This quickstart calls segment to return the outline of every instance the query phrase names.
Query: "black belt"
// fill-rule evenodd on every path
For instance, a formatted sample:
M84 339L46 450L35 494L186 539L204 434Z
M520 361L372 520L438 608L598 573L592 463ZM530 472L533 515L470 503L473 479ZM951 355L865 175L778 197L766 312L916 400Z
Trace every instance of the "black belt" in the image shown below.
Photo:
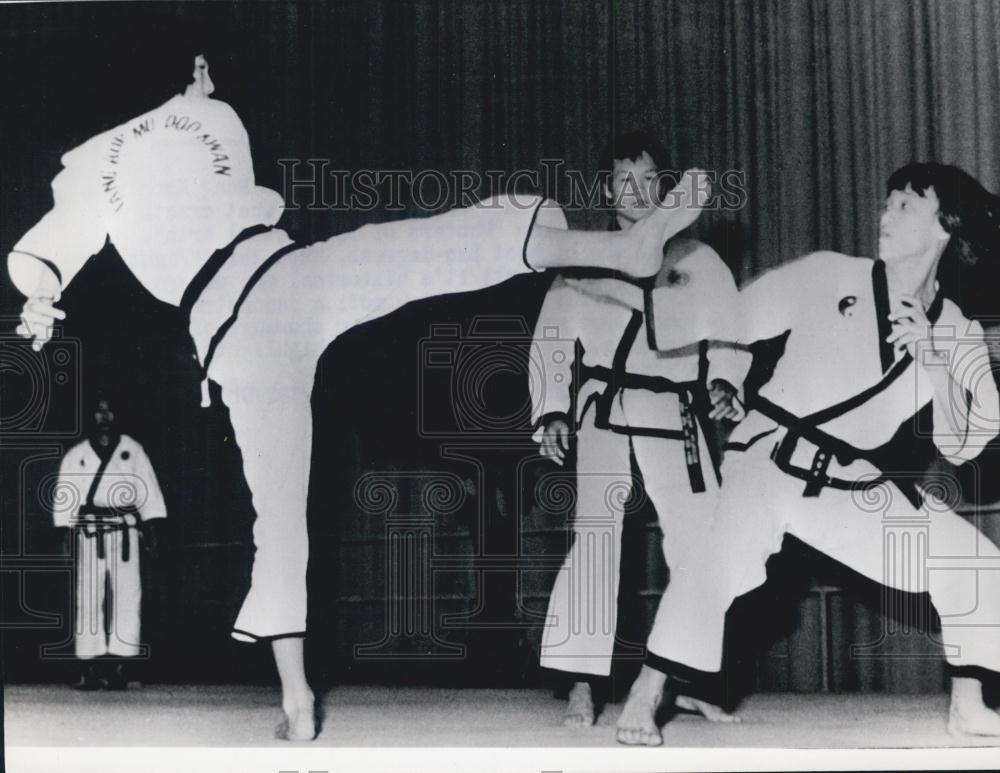
M877 452L864 450L831 435L758 395L752 402L752 407L786 428L786 435L775 445L770 457L783 472L806 482L803 497L817 497L824 488L853 491L867 490L889 482L894 483L915 507L920 507L922 499L919 491L911 478L885 472L875 460ZM828 475L828 468L834 458L842 467L859 460L867 461L880 469L880 476L863 481L852 481ZM811 443L817 448L809 468L793 466L791 458L801 438Z
M240 243L272 230L269 226L257 225L244 230L230 244L214 253L188 285L183 295L180 308L190 317L191 311L204 290L221 269ZM274 265L284 256L303 246L293 241L268 257L253 273L246 282L234 305L231 314L224 320L211 338L201 366L201 379L204 383L208 377L208 369L217 349L225 335L236 321L240 310L253 288Z
M118 531L122 531L122 548L121 557L123 562L128 562L130 558L130 529L138 524L138 510L134 507L129 506L118 508L99 506L84 506L80 511L77 526L95 526L94 530L89 532L81 527L80 532L86 538L97 538L96 543L97 555L99 559L104 559L106 554L104 541L107 536ZM134 522L129 521L130 515Z
M625 370L625 363L642 323L642 313L635 311L615 352L612 367L581 365L579 371L580 385L591 379L608 384L597 400L594 424L597 428L632 436L649 436L683 441L690 485L693 493L703 493L706 489L701 463L700 446L698 434L699 422L704 421L703 411L699 411L696 396L702 391L707 367L707 343L700 344L699 377L691 381L677 382L665 377L631 373ZM614 398L624 389L641 389L656 393L673 393L678 395L681 430L642 428L611 424L610 414ZM718 465L713 454L713 469L720 482ZM582 347L577 346L577 362L582 363Z

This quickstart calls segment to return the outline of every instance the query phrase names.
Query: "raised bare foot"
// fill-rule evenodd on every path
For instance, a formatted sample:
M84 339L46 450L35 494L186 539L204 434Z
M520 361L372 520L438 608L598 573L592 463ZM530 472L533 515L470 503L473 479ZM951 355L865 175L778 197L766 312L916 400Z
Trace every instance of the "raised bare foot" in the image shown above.
M658 746L662 744L662 736L656 723L655 716L660 704L666 680L666 675L645 665L631 687L625 706L617 722L616 739L619 743L630 745Z
M595 710L590 685L586 682L575 682L569 694L567 708L562 724L567 727L591 727L595 721Z
M742 718L735 714L727 712L719 706L690 696L682 695L678 695L675 701L676 707L682 710L699 713L706 719L711 722L720 723L742 723Z
M948 725L948 733L958 736L968 735L991 736L1000 736L1000 714L987 707L982 698L982 685L978 679L963 677L952 677L951 701Z
M629 242L622 252L622 271L637 277L652 276L658 272L662 264L664 244L671 238L695 222L708 200L711 191L707 177L702 170L692 169L685 172L677 186L668 193L661 204L656 206L650 214L637 222L622 235Z
M283 701L283 709L285 717L277 727L275 733L276 739L292 741L313 741L317 734L315 704L312 693L297 698Z

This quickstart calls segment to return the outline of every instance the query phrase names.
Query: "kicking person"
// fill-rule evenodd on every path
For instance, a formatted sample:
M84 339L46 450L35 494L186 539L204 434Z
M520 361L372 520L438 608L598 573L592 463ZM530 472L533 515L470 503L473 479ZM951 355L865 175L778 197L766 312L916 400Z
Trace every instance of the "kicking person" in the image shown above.
M592 684L610 674L616 627L624 506L634 483L630 464L633 456L660 521L663 553L672 577L686 570L691 545L702 540L709 526L719 488L717 454L704 433L704 422L715 418L740 419L743 413L736 395L749 367L750 356L722 343L735 340L732 311L738 300L732 273L711 247L694 239L677 237L668 242L655 284L659 289L657 326L641 312L589 291L601 282L585 279L569 284L557 276L545 298L535 329L535 349L543 354L541 382L531 384L540 453L561 465L565 459L572 427L575 431L577 493L574 510L573 542L551 592L541 647L541 666L570 674L572 681L564 725L589 727L596 720ZM647 133L629 133L617 138L604 154L601 170L610 179L604 194L613 207L615 226L625 233L651 215L662 202L665 185L676 181L661 143ZM720 722L733 717L707 702L680 695L678 704Z
M975 458L1000 429L1000 404L981 324L966 318L957 304L942 295L936 277L945 261L973 261L997 248L997 201L964 171L947 165L913 163L892 174L881 224L878 261L821 251L768 272L740 293L745 343L787 334L784 354L730 441L723 470L726 484L719 499L712 535L701 546L688 572L672 580L662 600L657 625L667 625L632 688L618 728L619 742L654 745L663 742L654 718L668 679L676 690L700 686L704 696L718 695L725 614L732 601L765 581L765 563L789 533L873 580L904 591L927 592L941 619L941 637L951 676L950 733L1000 735L1000 717L983 703L981 675L1000 669L1000 549L931 488L925 490L898 467L920 432L930 433L940 454L955 466ZM919 427L917 415L930 416L932 427Z
M303 643L306 628L307 496L312 426L310 400L316 362L330 341L353 326L426 296L475 290L498 283L519 272L565 266L613 267L635 276L650 276L659 268L663 243L696 219L701 203L691 175L685 176L676 192L677 207L659 209L639 226L621 234L568 232L561 209L536 198L501 196L437 216L370 226L308 246L298 245L276 227L284 203L277 193L255 185L249 142L241 121L229 105L209 97L214 89L204 57L198 55L184 91L158 107L89 140L62 156L64 168L53 181L54 207L12 247L7 263L12 282L27 297L18 331L40 350L64 313L54 305L81 265L109 239L140 282L158 299L186 309L203 374L203 402L207 402L207 378L220 384L239 446L256 513L251 586L232 632L239 640L271 642L282 687L283 720L279 737L307 741L315 736L314 700L304 670Z

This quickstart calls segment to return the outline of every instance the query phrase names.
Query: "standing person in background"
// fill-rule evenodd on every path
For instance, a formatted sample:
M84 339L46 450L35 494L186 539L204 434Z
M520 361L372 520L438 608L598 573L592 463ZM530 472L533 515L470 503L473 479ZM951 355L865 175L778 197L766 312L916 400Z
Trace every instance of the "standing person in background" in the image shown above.
M713 249L700 241L678 236L668 242L654 284L657 288L656 320L597 292L603 281L555 279L545 299L535 329L535 349L544 353L543 382L531 386L540 453L560 465L565 461L571 435L575 429L577 491L571 548L553 586L541 648L541 666L566 673L572 680L564 725L589 726L595 722L595 688L610 674L616 632L624 506L633 485L631 466L633 457L660 521L663 554L672 577L687 571L691 547L707 534L719 487L717 449L711 446L714 433L704 431L709 420L743 417L737 394L749 367L750 357L727 344L737 337L733 323L738 291L730 271ZM664 205L664 194L677 180L661 143L648 133L629 133L617 138L605 152L601 171L609 180L603 191L614 210L613 228L627 233ZM719 707L682 695L676 705L720 722L733 719ZM625 278L604 281L629 285Z
M78 682L73 686L87 691L100 688L125 689L129 680L126 664L140 653L141 605L140 545L155 550L155 525L168 515L155 473L142 445L118 429L111 403L101 398L96 404L89 437L69 450L61 462L53 512L54 526L68 530L68 543L75 558L74 621L76 657L84 662Z

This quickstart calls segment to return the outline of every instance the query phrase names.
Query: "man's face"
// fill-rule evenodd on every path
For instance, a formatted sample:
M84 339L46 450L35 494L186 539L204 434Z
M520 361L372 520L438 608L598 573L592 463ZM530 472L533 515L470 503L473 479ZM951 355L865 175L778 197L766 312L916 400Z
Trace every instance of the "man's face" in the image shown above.
M929 187L920 195L908 183L905 189L892 191L887 198L880 222L879 243L879 257L886 261L899 260L914 256L922 256L946 242L949 236L938 221L939 201L933 187Z
M636 160L626 159L615 159L610 189L606 191L618 216L633 223L645 217L653 211L653 205L659 201L658 190L658 168L648 153L644 151Z
M105 433L111 430L115 417L108 401L103 399L98 401L95 410L94 420L98 432Z
M186 87L185 96L191 96L207 98L214 92L215 88L213 83L209 74L209 67L206 58L202 55L197 55L194 59L193 81Z

